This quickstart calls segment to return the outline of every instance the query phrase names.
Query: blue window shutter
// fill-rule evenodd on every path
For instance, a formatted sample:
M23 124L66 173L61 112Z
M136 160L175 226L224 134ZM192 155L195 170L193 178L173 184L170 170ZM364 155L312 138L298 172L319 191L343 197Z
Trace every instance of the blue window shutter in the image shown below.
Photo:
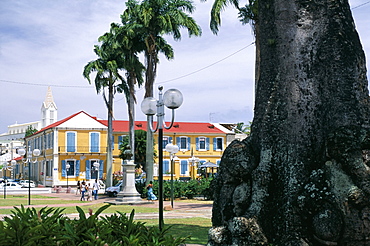
M67 174L66 169L66 161L64 160L62 160L62 177L66 177Z
M52 132L51 141L51 148L54 148L54 132Z
M167 160L163 160L163 174L165 174L165 173L170 171L169 168L169 161Z
M173 138L171 137L169 137L169 143L171 143ZM172 144L174 144L173 142Z
M114 136L112 136L112 151L114 148Z
M206 139L206 150L208 151L210 149L210 145L209 141L210 143L208 136Z
M90 166L90 161L88 160L86 160L85 164L86 162L86 179L91 179L91 175L90 168L91 164Z
M213 150L215 151L217 148L217 138L213 138Z
M73 132L68 132L67 135L67 152L73 152L77 151L75 149L75 133Z
M92 134L91 132L90 142L91 140L90 145L90 152L99 152L99 134L94 132Z
M190 150L190 140L191 140L189 136L187 139L187 150Z
M196 140L196 150L198 151L200 147L199 142L199 137L197 137Z
M182 175L186 174L186 172L188 169L188 162L185 160L181 160L181 164L180 165L181 169L181 173Z
M79 177L80 169L80 160L78 160L76 161L75 174L78 178Z
M217 164L219 165L221 161L222 160L217 160L216 163Z
M123 138L123 137L124 136L118 136L118 145L119 147L122 142Z
M162 147L164 151L165 149L165 148L168 143L167 144L168 138L163 137L162 140Z
M179 148L180 150L181 148L180 137L176 137L176 144Z
M105 161L101 160L98 162L100 163L99 170L99 178L100 180L103 176L104 168L104 162Z

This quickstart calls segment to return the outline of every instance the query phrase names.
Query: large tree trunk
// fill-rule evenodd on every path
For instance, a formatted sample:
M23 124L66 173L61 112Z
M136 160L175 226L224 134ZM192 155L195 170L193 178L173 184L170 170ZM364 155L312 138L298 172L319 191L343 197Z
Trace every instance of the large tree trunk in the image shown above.
M216 191L212 219L213 227L210 232L208 245L319 245L370 245L370 179L368 161L368 153L370 148L369 113L369 103L364 52L355 29L348 2L344 0L319 1L291 0L259 0L258 34L257 39L260 48L257 59L259 67L256 77L256 94L255 113L250 137L243 141L235 141L226 149L221 162L219 174L213 185Z

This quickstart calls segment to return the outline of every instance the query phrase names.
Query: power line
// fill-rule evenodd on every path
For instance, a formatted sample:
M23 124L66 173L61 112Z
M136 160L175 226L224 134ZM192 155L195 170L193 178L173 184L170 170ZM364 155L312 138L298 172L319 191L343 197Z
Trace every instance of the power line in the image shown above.
M92 86L87 86L69 85L61 85L55 84L57 85L51 84L43 84L39 83L23 82L14 81L4 80L0 80L0 82L10 83L15 84L20 84L36 86L40 86L49 87L47 86L57 87L74 88L92 88Z
M238 53L254 44L254 42L252 42L252 43L227 56L209 65L197 70L181 76L168 80L160 82L156 82L155 84L161 83L162 84L168 83L177 80L187 77L202 71L219 63ZM74 88L90 88L93 86L81 86L75 85L77 86L69 85L54 85L46 84L22 82L13 81L5 80L0 80L0 82L29 85L38 86L51 86L55 87ZM358 5L350 9L354 10L370 3L370 0L366 2Z
M211 64L197 70L181 76L168 80L160 82L156 82L155 84L161 83L162 84L171 82L180 79L184 78L202 71L215 65L231 57L249 47L255 43L253 41L252 43L248 45L225 57ZM10 83L15 84L20 84L38 86L50 86L55 87L74 88L90 88L93 86L81 86L75 85L77 86L71 85L61 85L55 84L57 85L45 84L37 83L25 82L21 82L5 80L0 80L0 82Z
M366 1L368 2L363 3L352 8L351 7L352 10L363 6L370 3L370 1Z
M209 65L195 71L178 77L173 79L168 80L160 82L156 82L156 84L159 83L163 84L166 83L172 82L172 81L184 78L202 71L219 63L231 57L247 48L254 44L254 42L252 42L252 43L246 46L231 54Z

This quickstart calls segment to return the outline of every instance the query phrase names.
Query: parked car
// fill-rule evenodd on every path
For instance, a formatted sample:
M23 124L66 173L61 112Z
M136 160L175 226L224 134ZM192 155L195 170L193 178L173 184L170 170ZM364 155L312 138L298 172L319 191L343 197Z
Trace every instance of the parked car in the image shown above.
M5 181L4 178L0 178L0 183L11 182L16 182L17 184L17 181L11 178L5 177Z
M32 181L26 180L21 180L20 179L19 184L22 188L27 188L29 187L29 183L31 188L35 188L35 184L34 181L30 180Z
M6 187L6 189L20 189L23 187L18 184L19 183L13 182L6 182L8 183L3 184L5 183L1 183L0 188L4 188L4 184Z
M114 186L108 187L106 190L106 195L107 193L109 197L117 197L118 192L119 193L123 182L122 181L118 181L120 182L118 183Z

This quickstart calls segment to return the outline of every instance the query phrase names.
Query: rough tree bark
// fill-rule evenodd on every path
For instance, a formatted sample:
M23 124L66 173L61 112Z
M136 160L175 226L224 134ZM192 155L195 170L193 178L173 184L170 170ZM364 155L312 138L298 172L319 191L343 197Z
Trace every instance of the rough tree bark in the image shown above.
M304 0L258 0L258 41L260 46L256 79L256 97L254 118L250 137L242 141L233 141L225 151L220 166L219 174L213 185L216 191L212 219L213 227L210 231L208 245L308 245L370 245L370 163L369 96L364 53L358 36L347 0L308 1Z

